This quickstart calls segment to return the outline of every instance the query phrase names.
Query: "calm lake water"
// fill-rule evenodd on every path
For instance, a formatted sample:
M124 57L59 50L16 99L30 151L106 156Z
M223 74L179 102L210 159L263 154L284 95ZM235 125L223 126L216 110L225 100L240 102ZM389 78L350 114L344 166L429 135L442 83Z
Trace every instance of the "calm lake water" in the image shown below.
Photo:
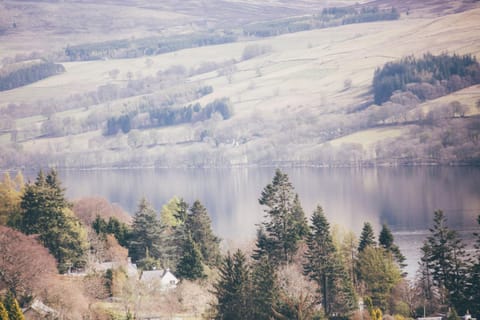
M450 226L468 236L477 225L475 218L480 212L480 168L448 167L416 167L412 168L358 168L354 169L294 168L282 169L289 177L299 195L306 214L310 215L317 205L322 206L331 224L341 226L359 233L365 220L371 222L377 235L382 223L387 223L394 232L395 239L408 259L410 273L415 271L419 254L418 250L427 234L431 224L434 210L441 209L446 213ZM59 172L70 199L88 196L102 196L133 214L140 198L145 196L158 211L173 196L183 197L189 204L198 199L207 207L212 219L214 231L225 240L241 241L255 238L256 225L263 219L263 208L257 203L262 190L272 180L275 168L240 168L236 169L148 169L73 171Z

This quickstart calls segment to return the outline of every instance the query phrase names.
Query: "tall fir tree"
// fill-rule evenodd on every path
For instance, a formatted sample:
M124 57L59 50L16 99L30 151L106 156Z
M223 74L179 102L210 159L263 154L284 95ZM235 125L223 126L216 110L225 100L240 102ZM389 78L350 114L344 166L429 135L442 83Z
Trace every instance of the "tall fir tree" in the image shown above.
M261 320L268 320L273 318L273 311L276 307L279 296L279 289L277 283L277 277L274 265L270 262L266 256L264 256L253 265L252 270L251 283L252 281L251 290L252 304L251 308L252 312L252 319Z
M424 242L424 255L422 259L427 262L427 267L430 269L434 283L438 288L441 295L441 300L462 313L467 311L468 306L464 288L467 287L467 267L468 257L465 250L465 246L454 230L450 230L447 225L447 219L442 211L440 210L434 212L433 226L430 230L430 234Z
M305 253L306 262L304 265L304 272L309 278L317 283L320 289L324 311L327 316L334 313L348 316L355 307L356 300L353 288L352 281L347 272L339 254L336 250L330 231L330 227L322 208L318 206L310 219L312 224L310 233L307 239L307 250Z
M327 316L330 315L334 298L334 284L335 278L333 262L336 250L330 233L329 224L325 216L322 208L318 205L311 218L311 232L307 240L307 244L308 248L305 254L306 262L304 265L304 272L309 278L317 283L320 289L324 311Z
M257 241L257 245L268 244L268 249L259 247L257 252L264 252L268 254L270 261L277 263L286 263L291 261L298 248L298 242L303 238L305 230L305 218L298 199L295 194L293 186L289 180L288 175L277 169L274 177L271 183L266 186L262 192L259 203L267 208L265 210L265 220L262 224L266 241Z
M306 219L304 211L301 205L300 199L298 194L295 194L295 199L294 197L292 212L296 230L295 233L297 237L297 241L303 239L307 236L309 232L309 228L307 219Z
M176 267L176 273L180 278L192 280L200 279L205 277L201 254L197 244L193 241L192 237L188 234L185 240L182 245L182 253L180 258Z
M141 198L138 208L133 218L132 229L130 236L129 246L129 254L133 261L141 261L142 259L151 258L158 260L162 263L166 262L161 260L164 258L165 246L165 242L164 233L165 229L155 211L150 204L145 198Z
M21 206L23 213L21 220L18 227L23 232L27 234L38 234L40 242L46 247L58 261L58 268L60 272L65 272L70 267L83 267L86 262L85 255L87 248L86 235L86 231L70 209L72 205L65 199L65 189L61 187L60 181L55 170L51 170L46 176L40 171L34 184L30 184L26 185L21 200Z
M359 243L358 252L362 252L367 246L373 246L376 244L373 229L370 223L369 222L365 222L361 233Z
M239 250L233 256L229 254L225 258L219 269L219 280L214 285L214 292L217 298L218 302L216 306L217 312L216 319L227 320L242 320L253 319L251 312L252 310L251 305L250 272L247 264L245 255Z
M214 235L211 226L211 221L206 208L202 205L200 201L196 200L191 207L185 223L186 231L191 234L193 241L199 246L204 262L210 266L215 266L219 264L220 260L220 251L219 247L220 239Z
M395 259L401 269L404 269L407 265L405 262L406 258L401 252L399 246L394 243L394 239L393 235L387 225L383 223L381 231L379 235L379 245L385 249L386 251L391 253ZM405 272L401 274L405 276L407 275Z
M475 256L470 267L468 279L467 284L467 295L469 304L469 308L471 313L475 318L480 319L480 288L479 290L480 282L480 232L475 232L474 236L476 240L474 246L474 252ZM478 227L480 227L480 215L477 217Z

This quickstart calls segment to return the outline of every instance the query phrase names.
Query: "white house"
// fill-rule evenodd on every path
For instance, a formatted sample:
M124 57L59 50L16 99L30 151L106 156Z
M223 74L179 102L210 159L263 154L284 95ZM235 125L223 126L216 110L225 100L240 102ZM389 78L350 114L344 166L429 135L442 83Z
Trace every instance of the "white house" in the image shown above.
M159 270L143 271L140 278L140 282L144 284L149 288L162 290L162 291L176 288L177 283L178 284L179 280L171 273L169 269Z

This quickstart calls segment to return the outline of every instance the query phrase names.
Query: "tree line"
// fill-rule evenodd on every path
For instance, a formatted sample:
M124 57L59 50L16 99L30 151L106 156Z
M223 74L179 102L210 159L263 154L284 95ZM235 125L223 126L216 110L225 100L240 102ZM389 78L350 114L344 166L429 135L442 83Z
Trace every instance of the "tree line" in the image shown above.
M65 72L65 69L63 65L44 61L46 62L35 63L22 66L10 72L6 72L5 74L0 74L0 91L8 90L27 85L54 75L59 74Z
M478 289L480 260L480 233L474 233L476 243L473 255L467 254L464 244L455 232L447 227L445 217L441 211L436 211L430 233L423 245L419 271L413 287L409 285L405 277L405 258L396 244L388 226L383 225L377 241L371 224L365 221L358 243L351 237L345 237L342 243L337 243L322 208L318 206L312 214L308 225L296 195L287 175L277 170L272 182L265 187L259 201L265 208L265 219L258 227L256 246L250 259L240 250L225 257L219 270L219 279L214 285L217 302L212 313L214 319L325 319L341 319L361 317L368 319L382 319L382 314L394 314L396 319L416 317L437 312L443 312L453 319L470 311L474 315L480 315L480 302ZM316 289L312 292L305 289L292 293L280 279L283 269L293 264L298 266L301 271L295 279L296 285L300 286L302 276L307 277ZM366 310L362 316L358 314L358 299L362 299ZM477 220L480 225L480 215Z
M124 39L70 46L65 49L65 56L71 61L81 61L107 59L135 58L143 56L148 56L155 55L191 48L235 42L238 39L232 34L220 34L199 34L177 35L173 37L154 37L135 39Z
M278 36L282 34L299 32L309 30L333 27L346 24L363 23L377 21L395 20L399 19L400 14L396 8L392 8L383 10L376 6L368 6L360 8L355 7L332 7L324 8L320 14L304 17L299 17L289 18L273 21L258 23L253 23L243 27L243 34L247 36L266 37Z
M20 174L12 180L7 173L0 185L0 271L0 282L21 305L28 305L44 288L40 282L56 272L67 273L75 269L85 269L93 255L100 262L113 258L101 250L108 251L119 259L124 259L127 253L141 270L168 268L185 281L195 281L211 287L215 298L204 317L211 319L360 319L381 319L383 314L392 314L397 319L415 317L425 313L446 312L463 314L468 311L478 316L480 309L477 286L480 278L480 233L475 233L474 249L469 253L455 231L448 228L446 218L442 211L435 212L432 229L423 246L419 270L412 285L406 280L405 259L387 225L383 225L377 237L370 222L364 222L359 239L351 232L341 232L331 226L321 206L317 206L308 221L297 194L287 174L277 169L271 182L262 190L259 200L264 209L264 218L258 227L254 246L251 250L222 254L220 250L220 239L214 234L207 210L198 199L191 205L175 197L157 213L145 198L141 200L131 220L122 218L109 208L111 213L99 215L105 205L100 202L77 202L74 207L65 197L65 191L54 169L45 174L40 170L35 182L24 184ZM88 276L83 280L89 291L97 299L118 294L121 271L112 270L102 275ZM360 300L365 307L363 313L357 308Z
M422 101L436 98L472 85L480 83L480 66L475 57L469 54L465 55L450 54L444 53L438 56L428 53L419 58L408 56L403 58L399 61L389 62L382 67L375 70L373 81L374 101L378 106L389 100L393 93L398 90L411 92L417 96Z
M216 113L220 114L223 120L229 119L233 114L232 104L228 98L221 98L209 103L202 107L200 103L190 104L182 108L164 107L150 107L144 106L140 107L147 112L141 112L135 111L115 117L111 117L107 119L106 126L104 133L105 136L115 135L120 131L127 134L132 129L144 129L171 126L186 123L191 123L208 120ZM141 122L135 120L135 118L142 118L142 114L148 114L147 120L144 116Z

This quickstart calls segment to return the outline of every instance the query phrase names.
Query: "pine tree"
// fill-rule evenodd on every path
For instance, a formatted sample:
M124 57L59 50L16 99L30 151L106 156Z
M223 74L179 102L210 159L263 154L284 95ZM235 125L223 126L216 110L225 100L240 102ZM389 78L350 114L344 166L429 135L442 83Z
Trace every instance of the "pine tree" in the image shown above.
M332 292L334 280L332 261L335 253L335 248L330 234L329 225L321 207L318 205L311 218L312 225L311 228L311 232L307 240L308 249L305 254L307 262L304 266L304 274L317 283L320 289L322 298L322 305L326 315L330 315L332 300L333 302Z
M379 235L379 245L385 249L393 255L400 268L404 269L407 265L405 263L406 258L405 257L401 252L399 248L394 242L394 238L390 230L386 224L382 224L382 229ZM406 272L401 275L406 276Z
M178 224L185 224L186 221L188 216L188 203L185 202L184 199L179 199L176 212L174 212L174 216L177 221Z
M303 238L305 218L298 199L295 195L293 187L288 178L288 176L277 169L274 177L271 183L266 186L262 192L259 203L267 207L265 210L265 216L266 220L262 224L266 237L268 241L264 242L257 241L257 245L262 243L267 244L270 248L258 248L260 252L268 253L270 261L274 261L280 263L286 263L290 261L298 248L298 241Z
M8 292L5 298L4 303L5 308L7 311L9 320L25 320L23 313L18 303L18 302L11 292Z
M7 310L4 305L2 301L0 301L0 320L9 320L9 318Z
M297 241L303 239L307 236L309 232L309 228L307 220L305 216L305 214L300 202L299 196L300 195L296 194L294 199L292 211L294 223L296 224L296 229L295 233L297 237Z
M466 281L468 256L465 251L465 246L458 236L456 232L448 228L446 218L441 210L434 212L434 224L430 231L431 234L427 238L424 244L425 249L423 258L427 263L428 268L431 270L432 277L442 296L442 301L450 304L456 309L462 312L466 312L467 307L464 289L467 286Z
M367 246L374 246L375 244L375 238L372 226L369 222L365 222L362 230L359 243L358 252L362 252Z
M204 261L207 265L216 266L220 261L220 251L219 247L220 239L214 235L211 226L211 220L205 207L197 199L191 207L185 223L186 227L186 231L190 233L194 242L198 245Z
M276 271L274 266L265 256L260 259L254 264L252 272L252 286L251 290L252 304L251 308L252 310L252 319L263 320L267 320L272 319L274 309L277 303L279 292L277 281Z
M164 250L165 250L163 237L164 227L158 218L156 213L147 200L144 197L140 202L137 211L134 216L132 226L132 230L129 243L129 254L133 261L138 261L147 258L147 252L151 258L159 260L163 259Z
M201 254L197 244L193 240L189 233L182 247L182 255L176 267L176 272L179 277L185 279L194 280L205 277L203 267Z
M218 302L216 306L217 311L217 315L216 319L235 320L243 320L252 319L251 312L251 307L250 272L247 264L245 255L239 250L232 256L228 254L219 268L219 279L214 286L214 292L217 298Z
M265 258L270 261L271 261L275 264L279 264L279 257L270 254L274 251L275 245L273 240L268 237L262 225L257 230L256 248L253 250L252 258L257 261Z
M60 272L65 272L70 266L77 267L83 267L85 263L85 253L87 249L86 235L86 231L70 209L72 205L65 199L65 189L62 187L55 170L51 170L46 177L41 170L34 184L30 184L26 185L21 200L21 206L23 213L20 223L19 229L26 234L39 234L39 239L58 261L58 268Z
M474 235L476 239L474 246L475 252L474 250L475 257L469 269L469 273L467 281L467 290L468 304L469 310L473 316L478 319L480 318L480 292L479 288L480 280L480 232L475 232ZM480 226L480 214L477 218L478 225Z

